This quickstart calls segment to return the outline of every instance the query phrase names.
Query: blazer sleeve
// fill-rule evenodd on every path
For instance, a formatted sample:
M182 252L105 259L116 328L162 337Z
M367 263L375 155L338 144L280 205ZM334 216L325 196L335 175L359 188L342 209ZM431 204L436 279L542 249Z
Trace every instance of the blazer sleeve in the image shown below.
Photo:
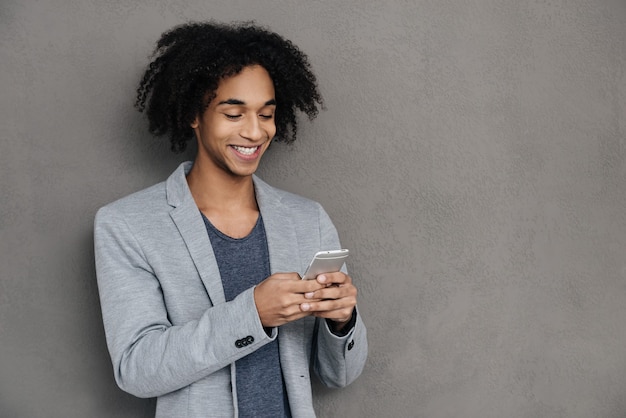
M172 325L169 319L160 283L146 257L143 248L122 214L110 207L104 207L96 215L94 236L97 279L107 343L113 365L116 382L123 390L139 397L154 397L169 393L195 382L225 367L276 338L276 332L269 336L264 331L254 303L253 289L246 290L233 300L208 308L199 318L180 325Z
M317 318L316 323L316 336L312 352L312 357L313 368L323 384L329 387L343 387L351 383L361 374L366 362L368 351L366 328L356 307L356 320L353 328L345 336L338 336L332 333L325 320ZM326 212L320 206L319 219L321 243L320 248L325 249L341 248L337 232Z

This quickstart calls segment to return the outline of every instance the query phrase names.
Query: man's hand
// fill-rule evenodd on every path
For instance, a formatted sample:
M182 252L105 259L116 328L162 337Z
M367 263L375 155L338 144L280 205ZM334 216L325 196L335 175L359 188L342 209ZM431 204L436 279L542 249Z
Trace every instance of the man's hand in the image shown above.
M332 320L335 323L333 327L335 331L341 330L350 320L357 301L357 289L352 283L351 277L341 272L327 273L317 276L315 281L322 287L316 290L310 291L304 294L305 302L300 304L300 309L304 312L310 313L315 316Z
M326 285L315 280L302 280L300 276L296 273L276 273L266 279L255 287L254 296L256 306L261 322L264 327L275 327L311 315L311 312L301 309L302 304L316 301L315 293L324 289Z

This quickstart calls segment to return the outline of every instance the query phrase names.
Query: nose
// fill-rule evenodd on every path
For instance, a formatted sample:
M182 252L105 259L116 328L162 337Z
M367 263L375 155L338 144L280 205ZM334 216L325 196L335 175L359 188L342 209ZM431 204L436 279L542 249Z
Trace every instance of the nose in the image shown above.
M249 140L254 141L258 141L264 139L267 135L264 130L262 125L258 118L247 118L241 132L241 136Z

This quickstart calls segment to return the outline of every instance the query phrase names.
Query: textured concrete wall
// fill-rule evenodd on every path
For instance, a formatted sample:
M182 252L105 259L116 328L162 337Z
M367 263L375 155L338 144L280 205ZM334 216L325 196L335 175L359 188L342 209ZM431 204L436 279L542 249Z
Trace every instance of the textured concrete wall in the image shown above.
M320 417L626 417L626 5L622 0L490 1L236 0L70 1L2 0L0 12L0 417L149 417L154 403L124 394L115 386L103 335L93 268L92 223L96 209L109 201L164 179L183 157L169 154L168 147L148 137L141 115L132 109L134 87L160 32L187 19L257 20L290 38L310 55L328 107L313 124L303 123L300 142L291 147L276 145L266 157L260 174L271 183L321 201L336 222L345 246L354 252L349 266L360 288L360 308L369 326L371 353L363 378L342 391L316 389L316 407Z

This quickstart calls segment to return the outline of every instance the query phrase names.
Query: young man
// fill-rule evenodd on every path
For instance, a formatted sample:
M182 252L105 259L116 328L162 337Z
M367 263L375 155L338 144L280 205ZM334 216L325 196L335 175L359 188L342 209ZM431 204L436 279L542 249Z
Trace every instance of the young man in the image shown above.
M173 150L183 150L188 140L196 138L198 151L194 161L182 164L166 181L106 206L97 213L95 224L96 269L107 341L119 387L139 397L157 397L157 417L222 417L227 416L314 417L309 368L329 387L343 387L360 375L367 356L366 330L356 309L357 290L346 272L322 274L315 280L301 280L300 275L316 251L341 248L336 231L320 204L269 186L253 175L272 140L291 142L297 136L296 109L315 118L321 98L305 54L276 34L250 24L228 25L204 23L183 25L163 34L138 90L137 108L147 111L151 133L170 136Z

